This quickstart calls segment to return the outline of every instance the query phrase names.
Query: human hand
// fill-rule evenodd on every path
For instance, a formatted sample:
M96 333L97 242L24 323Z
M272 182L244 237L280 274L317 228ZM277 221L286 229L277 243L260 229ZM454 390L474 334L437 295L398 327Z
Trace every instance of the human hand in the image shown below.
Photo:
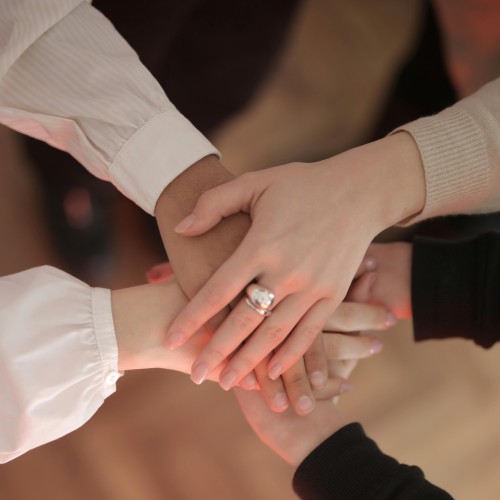
M383 305L390 310L400 319L412 317L411 294L412 252L412 247L411 243L398 242L383 244L371 244L366 253L364 263L368 260L376 266L376 272L368 293L365 285L360 280L353 282L349 294L350 298L355 301L361 300L373 304Z
M318 401L314 410L306 416L299 416L290 409L283 413L276 413L270 410L261 394L257 391L248 392L236 388L235 393L241 409L251 427L264 444L268 446L281 457L290 464L297 466L303 461L305 457L327 438L348 423L340 414L331 399Z
M349 390L350 385L347 381L347 376L354 367L357 360L373 355L381 350L382 344L378 338L373 336L349 335L333 332L342 331L354 332L358 330L375 329L382 329L391 325L394 319L384 308L344 302L325 325L325 334L318 337L306 353L292 368L276 380L271 380L267 373L265 360L258 364L254 372L242 379L239 385L247 390L260 389L266 402L273 411L282 412L291 406L297 414L304 415L313 410L316 399L329 399ZM147 272L148 281L159 283L172 277L173 271L169 263L165 262L155 266ZM370 290L371 278L369 272L358 280L358 300L366 301ZM339 372L338 365L350 369ZM218 367L218 372L224 368Z
M274 379L288 370L305 352L344 297L366 250L373 237L383 229L419 211L425 202L424 183L419 151L407 133L400 133L323 161L309 165L293 164L246 175L206 192L199 200L192 214L175 228L181 235L192 236L201 234L217 224L222 218L239 211L249 212L252 219L252 226L236 251L213 275L169 328L166 343L171 348L181 345L207 320L237 297L252 279L273 291L275 298L272 314L266 319L248 307L244 300L240 301L218 329L193 366L193 380L199 383L224 359L237 350L246 338L247 343L235 353L226 370L231 370L237 365L235 385L275 348L277 352L269 359L269 376Z

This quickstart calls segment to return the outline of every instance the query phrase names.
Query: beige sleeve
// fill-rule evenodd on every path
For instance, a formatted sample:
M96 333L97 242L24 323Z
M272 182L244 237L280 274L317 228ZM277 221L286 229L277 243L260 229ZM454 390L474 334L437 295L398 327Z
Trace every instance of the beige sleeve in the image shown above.
M426 201L423 211L417 216L404 222L413 223L433 217L454 214L486 213L500 210L500 78L483 87L477 92L434 116L422 118L398 128L396 131L407 131L412 135L420 151L424 167L426 186Z

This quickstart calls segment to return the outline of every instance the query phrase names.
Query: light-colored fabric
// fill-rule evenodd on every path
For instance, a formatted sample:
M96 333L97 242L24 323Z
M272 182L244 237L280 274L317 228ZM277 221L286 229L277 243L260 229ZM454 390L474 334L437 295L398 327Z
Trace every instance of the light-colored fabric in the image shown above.
M500 78L483 87L477 92L434 116L422 118L398 128L409 132L415 140L420 151L424 167L426 186L426 202L422 212L404 223L413 223L433 217L452 214L483 213L500 210Z
M203 135L175 109L155 79L141 63L137 55L101 13L83 0L0 0L0 122L20 132L42 140L55 147L67 151L97 177L110 181L122 192L149 213L153 215L156 202L163 189L179 174L200 159L217 151Z
M118 375L118 354L112 317L110 290L94 289L63 272L47 266L0 278L0 463L6 462L35 447L63 436L84 424L102 404L105 398L115 391Z

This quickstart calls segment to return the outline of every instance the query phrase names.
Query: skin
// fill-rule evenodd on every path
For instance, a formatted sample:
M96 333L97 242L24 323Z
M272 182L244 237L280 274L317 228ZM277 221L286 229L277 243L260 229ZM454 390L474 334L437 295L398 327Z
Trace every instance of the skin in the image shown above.
M189 216L178 224L175 232L186 237L198 237L235 213L247 212L253 224L237 249L212 276L174 321L167 332L167 345L174 348L182 344L211 317L237 298L252 279L272 290L276 297L272 315L266 319L256 314L252 317L241 299L216 331L193 365L194 369L209 373L246 341L231 358L221 377L231 374L232 385L236 385L262 360L266 361L270 378L275 379L295 364L314 341L328 319L343 300L371 241L379 232L421 211L425 201L425 183L422 164L418 148L409 134L402 132L314 164L291 164L248 174L204 193Z
M220 162L215 156L208 156L195 163L167 186L159 199L155 208L155 214L160 232L171 263L181 288L188 297L192 298L224 261L229 258L250 227L250 219L247 214L239 213L231 215L210 231L195 238L185 238L174 231L174 226L193 209L199 197L209 189L229 181L235 178ZM296 362L286 377L269 377L266 368L268 360L262 359L263 366L252 373L257 363L245 374L248 378L242 384L253 384L256 377L274 411L283 411L290 404L301 413L312 410L314 404L313 389L319 389L326 383L328 376L328 365L322 340L318 339L309 348L302 363ZM203 322L213 331L218 327L229 312L229 308L225 307L216 311ZM208 370L198 364L193 364L191 378L196 383L202 383L216 367ZM245 314L236 317L238 324L252 324L261 318L245 306ZM227 390L235 383L230 374L221 380L221 386ZM234 316L226 324L230 330L239 326L231 324ZM206 298L210 302L217 297L216 293ZM301 405L305 400L309 404ZM197 325L197 330L203 325Z
M412 244L401 242L384 244L371 244L367 251L364 262L368 259L377 267L376 278L370 286L368 293L365 286L356 283L352 286L349 295L352 301L362 300L374 304L383 305L392 311L398 319L412 318L411 299Z
M212 335L208 330L202 328L181 347L173 352L164 347L164 333L176 315L187 304L187 299L174 277L172 277L165 281L113 291L111 295L113 319L119 354L118 359L119 370L155 368L169 369L189 373L193 360L206 345ZM315 398L331 398L349 389L346 383L347 367L353 367L357 360L371 356L381 350L381 344L375 336L354 336L337 333L325 333L322 338L328 358L329 377L322 389L312 391ZM382 307L368 306L359 310L357 317L364 318L360 321L375 327L381 322L388 312ZM343 316L335 317L331 317L331 324L342 328ZM224 363L211 374L211 379L217 381ZM264 401L268 401L269 395L266 388L261 388ZM258 388L258 384L246 386L246 390Z
M241 408L249 424L263 442L291 465L297 466L316 448L326 439L350 422L337 409L331 399L317 402L315 409L305 417L299 417L290 411L280 414L271 412L258 392L250 393L235 389L235 393ZM412 244L398 242L386 244L370 244L360 269L361 277L354 282L349 292L349 300L357 300L386 305L399 319L411 317L411 274ZM342 368L337 366L338 373L347 378L350 373L351 366L346 365ZM366 269L376 269L376 273ZM346 316L343 321L345 327ZM360 314L358 309L355 314Z

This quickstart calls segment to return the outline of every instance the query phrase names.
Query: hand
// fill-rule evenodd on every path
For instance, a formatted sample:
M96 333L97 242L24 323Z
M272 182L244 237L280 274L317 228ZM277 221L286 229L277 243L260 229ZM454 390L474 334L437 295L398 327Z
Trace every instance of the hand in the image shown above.
M293 164L244 175L237 179L207 192L200 198L192 214L175 228L181 235L192 236L201 234L217 224L222 218L239 211L249 212L252 219L252 226L236 251L214 274L172 324L167 334L167 346L174 348L184 342L211 317L237 297L253 279L272 290L276 297L273 313L266 319L252 311L242 299L218 329L193 366L198 382L232 353L239 349L229 363L227 371L237 365L235 385L273 350L277 351L270 359L268 368L270 377L275 379L291 367L306 351L344 297L366 250L373 237L383 229L421 210L425 197L424 180L419 152L409 133L397 134L312 165Z
M249 424L260 439L288 463L297 466L318 446L326 439L348 423L338 412L332 399L317 402L315 409L306 416L299 416L289 409L285 412L280 414L275 413L270 410L259 392L248 392L238 389L234 390L241 408Z
M298 362L280 378L273 380L269 379L266 368L267 363L262 362L256 367L255 372L242 379L239 385L247 390L260 389L267 404L273 411L280 412L284 411L291 405L297 414L304 415L313 410L316 399L329 399L351 389L346 379L358 360L380 352L382 344L378 338L373 336L347 335L330 332L341 331L355 331L359 329L383 329L392 324L393 318L384 308L344 302L324 327L329 332L318 337L302 359ZM149 282L160 283L170 278L173 273L170 263L161 263L150 269L147 274ZM367 301L371 279L369 272L359 279L358 292L359 300ZM150 321L158 315L164 316L166 307L156 312L149 310L147 316ZM186 347L191 347L194 343L190 341L178 351L183 360L186 356ZM200 333L196 338L195 346L205 345L200 340L207 341L208 337ZM153 296L147 303L149 307L159 299L165 301L165 292L161 292L163 297ZM160 359L165 358L165 351L159 343L158 335L154 337L156 344L160 349ZM176 311L179 304L183 304L182 295L174 302ZM127 310L131 312L136 305L131 301ZM338 365L343 367L344 376L339 376ZM175 354L168 350L169 357ZM150 329L147 322L144 327ZM161 328L152 329L161 332ZM184 365L183 371L188 371ZM142 350L136 347L135 351ZM217 372L223 368L219 367Z
M390 310L400 319L412 317L411 297L412 245L404 242L383 244L372 244L367 250L364 261L369 260L377 269L376 276L367 295L366 287L359 280L354 282L349 293L350 300L367 302L385 306Z

